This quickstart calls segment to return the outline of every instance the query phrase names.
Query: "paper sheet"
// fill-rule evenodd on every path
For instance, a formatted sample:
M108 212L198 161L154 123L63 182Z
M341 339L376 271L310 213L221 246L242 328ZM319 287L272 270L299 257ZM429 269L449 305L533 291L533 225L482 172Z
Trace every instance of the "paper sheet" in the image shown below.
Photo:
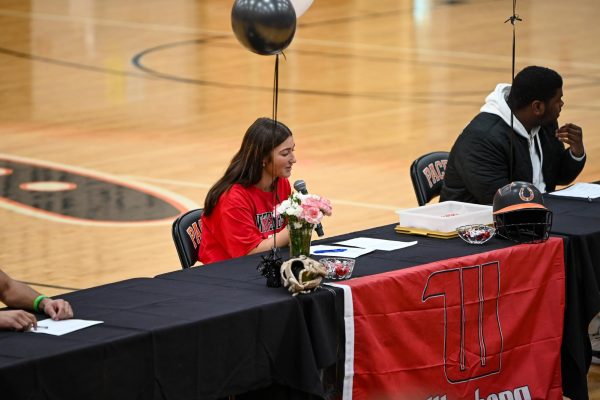
M36 333L40 333L52 335L59 336L89 327L94 325L103 323L103 321L99 321L75 319L63 320L59 321L55 321L51 319L46 319L37 322L38 328L35 330L31 330L28 332Z
M348 240L336 243L336 244L359 247L361 248L375 250L383 250L388 251L400 249L412 246L418 243L417 241L406 242L400 241L389 240L368 238L364 237L359 237Z
M577 183L569 187L558 191L551 192L550 194L556 196L574 197L588 199L588 198L593 199L600 197L600 185L596 184L588 183Z
M362 255L369 253L373 251L373 249L356 248L348 247L337 246L323 245L316 245L310 247L310 253L317 256L339 257L350 258L356 258Z

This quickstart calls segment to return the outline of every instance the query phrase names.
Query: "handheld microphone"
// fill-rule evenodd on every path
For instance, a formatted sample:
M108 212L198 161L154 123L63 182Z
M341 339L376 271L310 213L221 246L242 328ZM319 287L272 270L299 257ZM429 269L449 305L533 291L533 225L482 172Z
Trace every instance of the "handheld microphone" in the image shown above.
M308 193L306 184L304 180L296 180L293 185L295 190L303 194L307 195ZM321 223L320 223L316 225L315 230L318 236L320 237L324 236L324 233L323 228Z

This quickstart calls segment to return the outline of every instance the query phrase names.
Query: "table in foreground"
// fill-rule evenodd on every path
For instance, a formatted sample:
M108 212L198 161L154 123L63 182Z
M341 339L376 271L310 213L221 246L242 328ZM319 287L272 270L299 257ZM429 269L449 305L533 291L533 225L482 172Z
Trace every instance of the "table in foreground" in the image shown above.
M562 353L562 370L564 394L572 399L588 399L587 376L591 361L591 349L588 334L588 326L593 317L600 311L600 199L590 200L544 195L545 205L553 211L553 220L552 233L565 237L566 289L566 302L564 322L564 335Z
M61 337L50 337L42 334L0 333L0 385L8 399L58 398L63 399L208 399L246 392L276 384L316 396L326 397L327 388L323 386L321 371L347 359L347 350L367 351L364 363L378 365L383 358L377 347L365 343L347 347L344 319L344 291L339 288L293 297L282 288L268 288L256 269L261 256L250 256L207 266L165 274L152 279L135 279L72 293L64 297L73 303L78 318L105 320L104 324ZM376 304L407 304L405 286L411 284L412 276L452 270L446 266L460 260L467 262L462 270L479 264L468 257L496 257L499 253L514 265L519 262L511 243L495 239L482 246L470 246L458 239L444 240L417 237L419 245L396 251L376 251L358 259L353 278L347 286L362 286L362 277L385 287L391 276L399 274L395 296L380 296ZM422 300L425 281L420 281L419 304L433 309L413 316L427 315L435 324L407 322L406 328L394 328L385 324L374 331L385 340L398 340L403 344L414 342L409 347L427 360L429 348L438 358L437 367L444 377L445 366L442 333L444 308L437 296ZM397 235L391 225L328 239L324 243L360 236L412 240L416 237ZM561 288L543 289L532 287L525 290L536 296L551 292L561 296ZM547 339L554 344L556 320L552 320ZM562 267L547 270L559 283ZM503 373L511 373L510 356L505 357ZM512 282L501 280L499 287L502 295ZM552 303L551 307L562 320L561 304ZM484 294L483 309L488 316L490 299ZM424 264L442 262L435 271L429 271ZM509 312L500 296L499 313ZM530 310L532 318L542 314L542 310ZM554 365L555 356L549 356L549 363ZM483 382L484 377L477 376L474 381ZM480 396L491 393L481 389ZM361 298L355 291L354 301ZM421 347L430 342L434 347ZM490 327L484 324L484 333ZM410 335L402 336L405 329Z
M232 262L223 268L231 268L225 279L207 277L195 279L204 269L180 271L186 277L181 280L148 278L134 279L71 293L65 296L72 304L77 318L103 320L103 324L58 337L41 334L5 332L0 333L0 384L3 399L128 399L214 399L247 392L277 384L299 392L323 396L324 392L320 374L323 369L336 363L336 297L328 291L322 291L310 297L293 297L282 290L272 290L265 287L264 279L245 266Z

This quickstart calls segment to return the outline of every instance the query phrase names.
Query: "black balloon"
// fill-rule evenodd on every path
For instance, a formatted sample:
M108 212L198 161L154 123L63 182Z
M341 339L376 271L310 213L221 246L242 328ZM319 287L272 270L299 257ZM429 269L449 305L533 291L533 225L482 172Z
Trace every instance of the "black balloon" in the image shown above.
M231 16L233 32L240 42L251 51L261 55L270 55L281 53L291 42L294 36L296 28L296 16L294 8L290 0L235 0Z

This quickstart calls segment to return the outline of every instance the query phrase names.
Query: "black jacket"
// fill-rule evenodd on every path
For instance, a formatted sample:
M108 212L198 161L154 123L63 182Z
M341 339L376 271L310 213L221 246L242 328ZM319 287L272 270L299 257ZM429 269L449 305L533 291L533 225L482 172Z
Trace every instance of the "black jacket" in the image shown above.
M510 127L500 116L489 113L481 112L471 122L458 137L450 153L445 173L444 182L441 192L440 201L452 200L472 203L491 204L495 193L499 188L511 182L509 166L510 160ZM539 134L543 155L542 172L547 191L553 191L558 184L565 185L574 180L584 167L585 158L581 161L574 160L569 152L554 135L558 125L555 123L541 127ZM521 181L532 182L533 174L527 139L515 133L513 133L513 162L512 181Z

